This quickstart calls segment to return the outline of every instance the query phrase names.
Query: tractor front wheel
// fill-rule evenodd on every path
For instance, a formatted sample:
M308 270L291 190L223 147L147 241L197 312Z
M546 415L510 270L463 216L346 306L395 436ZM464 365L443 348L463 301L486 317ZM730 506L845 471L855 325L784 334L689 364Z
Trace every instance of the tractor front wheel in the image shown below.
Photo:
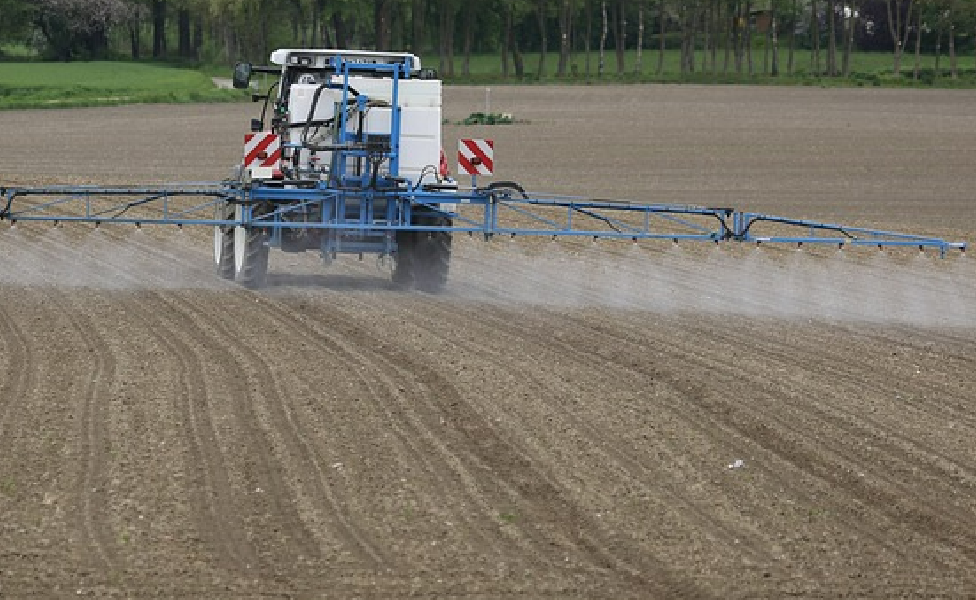
M268 237L264 230L249 226L236 226L233 231L234 247L234 275L236 281L247 288L256 289L264 286L267 279L269 252ZM238 220L242 219L244 207L238 204L236 213Z

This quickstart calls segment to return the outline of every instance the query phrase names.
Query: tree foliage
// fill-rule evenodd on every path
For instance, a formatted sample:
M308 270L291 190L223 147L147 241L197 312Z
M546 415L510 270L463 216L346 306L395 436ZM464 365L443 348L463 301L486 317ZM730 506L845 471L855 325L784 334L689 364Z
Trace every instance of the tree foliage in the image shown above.
M902 46L918 42L924 49L972 47L976 32L976 3L972 0L481 0L473 3L462 0L0 0L0 42L39 39L44 55L64 60L110 56L191 60L213 63L264 62L275 47L331 47L413 51L438 65L449 77L458 64L462 75L469 75L470 55L497 53L503 74L564 77L580 73L580 55L585 53L585 75L624 74L643 69L644 54L656 52L659 72L667 50L680 50L681 72L735 72L742 75L792 73L801 68L820 75L848 75L850 53L856 49L893 51L893 24ZM794 49L806 47L813 50L810 66L795 64ZM523 57L526 52L538 53L540 61L527 64ZM555 57L555 71L546 74L548 62L547 55ZM599 49L599 63L591 65L591 54Z

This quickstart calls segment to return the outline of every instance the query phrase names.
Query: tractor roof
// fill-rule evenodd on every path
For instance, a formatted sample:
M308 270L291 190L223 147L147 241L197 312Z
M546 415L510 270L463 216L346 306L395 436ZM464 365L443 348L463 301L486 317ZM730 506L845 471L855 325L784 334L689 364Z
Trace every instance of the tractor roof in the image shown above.
M342 57L345 61L369 64L406 64L411 72L421 71L421 61L418 56L408 53L383 52L359 50L319 49L279 49L272 52L270 59L273 64L283 66L300 66L325 67L331 57Z

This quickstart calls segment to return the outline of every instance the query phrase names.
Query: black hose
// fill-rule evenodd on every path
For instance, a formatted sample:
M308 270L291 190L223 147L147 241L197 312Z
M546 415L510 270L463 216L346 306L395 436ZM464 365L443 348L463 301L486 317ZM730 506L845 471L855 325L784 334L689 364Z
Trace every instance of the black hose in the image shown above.
M279 85L279 81L275 81L268 89L267 93L265 97L261 115L261 123L264 124L266 119L266 115L272 91Z
M314 151L319 150L326 150L327 148L309 145L307 141L309 129L312 124L317 122L313 120L321 94L324 89L336 89L337 85L329 83L324 83L317 88L313 95L312 103L309 109L309 114L306 115L301 137L302 146ZM356 99L360 94L356 89L350 86L346 86L350 94ZM325 126L334 124L339 115L337 114L324 122Z
M494 200L497 190L514 190L520 193L523 199L529 200L529 196L521 185L515 182L509 181L492 182L490 185L483 189L489 192Z

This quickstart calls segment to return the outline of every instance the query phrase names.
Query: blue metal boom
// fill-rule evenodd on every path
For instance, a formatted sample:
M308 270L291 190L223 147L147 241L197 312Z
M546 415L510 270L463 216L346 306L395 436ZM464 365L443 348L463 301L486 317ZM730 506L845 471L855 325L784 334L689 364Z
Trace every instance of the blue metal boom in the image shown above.
M244 188L232 181L158 186L120 187L69 186L35 187L0 187L0 220L66 223L197 226L261 228L269 232L274 247L283 230L325 230L334 233L325 253L374 251L385 255L397 251L391 236L396 231L442 231L493 236L567 236L648 240L737 241L754 243L819 244L934 249L944 255L949 250L966 251L967 243L948 241L942 238L796 219L724 208L602 200L529 194L514 184L494 184L484 188L440 190L436 184L415 189L336 189L323 186L296 188L262 184ZM412 217L418 211L436 212L450 218L451 225L417 224ZM241 214L232 218L218 213L219 206L241 206ZM371 246L349 243L349 239L381 238L381 243ZM274 206L271 210L260 213L252 209L259 204ZM775 233L762 234L760 226L776 226Z

